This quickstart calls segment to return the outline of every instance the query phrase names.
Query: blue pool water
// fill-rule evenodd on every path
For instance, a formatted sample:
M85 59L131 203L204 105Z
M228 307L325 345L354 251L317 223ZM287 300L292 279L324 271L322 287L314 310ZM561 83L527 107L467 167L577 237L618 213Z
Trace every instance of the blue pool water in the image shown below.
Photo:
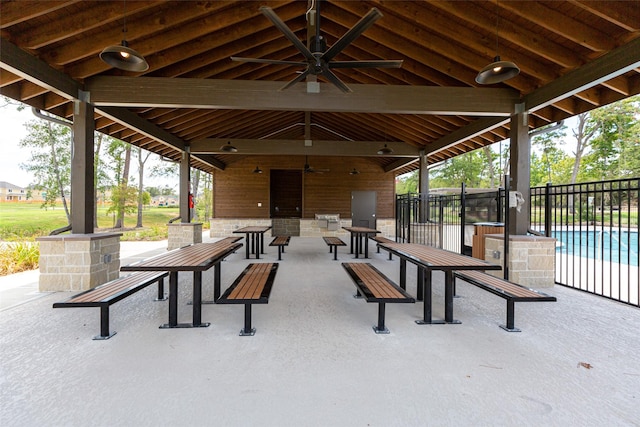
M591 230L587 231L556 231L552 232L553 236L558 240L556 251L558 253L573 255L595 259L614 262L627 265L638 266L638 258L639 244L637 231L602 231Z

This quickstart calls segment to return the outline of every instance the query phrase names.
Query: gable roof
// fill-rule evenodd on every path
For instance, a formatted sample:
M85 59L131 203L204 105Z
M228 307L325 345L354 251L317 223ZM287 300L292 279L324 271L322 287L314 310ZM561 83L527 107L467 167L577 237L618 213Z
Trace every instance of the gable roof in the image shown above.
M81 97L96 105L96 128L102 132L177 161L187 145L192 150L192 166L210 172L251 154L295 154L362 156L397 174L417 168L416 155L424 150L431 164L508 138L510 108L527 110L528 126L534 129L607 104L640 93L640 2L634 1L321 1L320 30L330 47L374 7L384 15L336 56L335 60L403 60L402 68L350 68L333 70L354 92L345 95L320 77L320 94L308 90L304 82L283 91L277 89L297 76L295 66L230 61L231 56L290 61L304 61L304 57L258 9L267 4L303 43L312 32L305 15L312 1L131 1L124 10L122 1L1 1L0 6L0 93L66 119L73 116L73 99ZM142 74L116 70L98 58L103 47L119 43L123 38L149 61L150 69ZM521 74L503 83L481 88L474 80L477 72L492 60L496 53L520 66ZM219 147L229 142L240 148L237 154L224 153ZM395 149L393 155L376 155L383 143Z

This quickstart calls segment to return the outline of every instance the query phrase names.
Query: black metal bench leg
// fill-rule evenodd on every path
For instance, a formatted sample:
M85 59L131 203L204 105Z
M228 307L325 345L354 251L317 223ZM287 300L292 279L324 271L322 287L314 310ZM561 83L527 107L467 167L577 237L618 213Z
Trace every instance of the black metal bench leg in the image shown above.
M374 332L377 334L388 334L391 332L386 328L385 323L385 303L381 302L378 305L378 325L373 327Z
M167 297L164 291L164 278L160 278L158 281L158 292L157 297L154 301L163 301L167 300Z
M507 321L506 325L500 325L501 328L509 332L520 332L521 330L515 327L514 323L515 323L514 319L515 315L515 301L511 299L507 299Z
M278 260L281 260L281 254L283 251L282 246L278 246Z
M247 303L246 305L245 303L244 318L244 328L240 331L239 335L242 336L254 336L256 331L255 328L251 328L251 306L252 304Z
M334 260L337 260L337 246L334 246Z
M100 335L94 336L93 339L96 340L105 340L110 338L117 333L116 332L110 333L109 330L109 305L105 305L100 307Z

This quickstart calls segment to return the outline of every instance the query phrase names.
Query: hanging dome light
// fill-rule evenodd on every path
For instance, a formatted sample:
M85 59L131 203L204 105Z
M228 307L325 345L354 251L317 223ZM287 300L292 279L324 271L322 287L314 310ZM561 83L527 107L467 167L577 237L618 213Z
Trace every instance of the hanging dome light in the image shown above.
M377 154L382 155L388 155L393 153L393 149L389 148L386 143L385 145L384 143L384 147L383 147L377 151Z
M520 70L513 62L501 60L500 56L496 56L493 62L482 69L475 78L475 81L480 84L493 84L502 82L519 74Z
M497 0L496 2L496 55L492 63L483 68L478 74L474 80L479 84L493 84L502 82L518 75L520 70L513 62L507 61L502 61L498 54L499 40L499 5Z
M143 56L135 50L128 47L128 44L124 37L127 31L126 22L126 0L124 0L123 26L123 39L120 45L107 46L99 55L102 61L113 67L127 71L142 72L149 70L149 65Z
M356 175L360 173L356 168L352 168L354 169L348 173L351 175Z
M236 147L232 145L231 144L230 140L227 144L220 147L220 150L224 152L231 153L235 153L238 151Z
M128 71L143 72L149 69L149 66L144 57L133 49L128 47L126 40L122 40L121 45L107 46L100 54L100 58L106 63L116 68Z
M262 174L263 172L257 165L256 167L253 171L254 174Z

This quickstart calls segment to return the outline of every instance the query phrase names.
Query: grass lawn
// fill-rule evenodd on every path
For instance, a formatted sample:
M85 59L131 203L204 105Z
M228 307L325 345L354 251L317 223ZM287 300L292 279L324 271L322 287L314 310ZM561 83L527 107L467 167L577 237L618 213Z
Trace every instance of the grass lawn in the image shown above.
M67 225L66 215L61 205L53 209L41 209L39 203L22 202L24 203L0 203L0 240L7 241L19 241L32 240L38 237L47 235L53 230ZM167 238L167 224L169 220L179 215L179 207L154 207L143 210L143 229L126 231L122 240L159 240ZM112 227L115 221L113 214L107 215L108 206L98 206L98 229L106 230ZM125 215L124 225L126 229L135 227L137 220L137 213Z

